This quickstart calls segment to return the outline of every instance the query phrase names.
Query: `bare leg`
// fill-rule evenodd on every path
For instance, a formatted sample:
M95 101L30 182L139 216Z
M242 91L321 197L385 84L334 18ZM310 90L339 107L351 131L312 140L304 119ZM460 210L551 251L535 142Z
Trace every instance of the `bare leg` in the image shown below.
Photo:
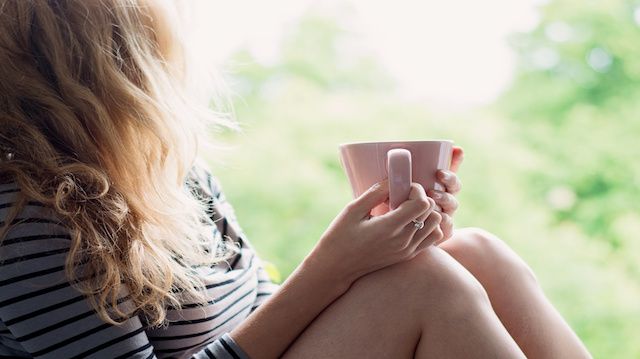
M441 249L432 247L422 252L412 260L394 265L361 278L343 295L318 316L285 353L284 358L472 358L524 358L523 354L492 310L486 292L472 275Z
M440 248L444 249L476 277L488 293L494 311L528 358L590 358L590 355L580 340L545 296L532 271L523 260L500 239L484 230L470 228L456 231L453 238L441 244Z

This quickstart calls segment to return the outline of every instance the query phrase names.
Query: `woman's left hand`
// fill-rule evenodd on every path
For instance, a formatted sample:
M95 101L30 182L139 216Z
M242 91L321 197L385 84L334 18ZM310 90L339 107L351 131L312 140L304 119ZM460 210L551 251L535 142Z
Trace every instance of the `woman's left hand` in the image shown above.
M461 182L457 176L456 173L463 160L463 151L461 147L455 146L454 145L450 170L439 170L436 175L438 182L443 185L446 191L439 191L431 189L427 191L427 195L432 198L441 210L442 218L440 226L443 233L443 238L438 244L450 238L453 233L453 216L458 207L458 202L455 196L461 189Z

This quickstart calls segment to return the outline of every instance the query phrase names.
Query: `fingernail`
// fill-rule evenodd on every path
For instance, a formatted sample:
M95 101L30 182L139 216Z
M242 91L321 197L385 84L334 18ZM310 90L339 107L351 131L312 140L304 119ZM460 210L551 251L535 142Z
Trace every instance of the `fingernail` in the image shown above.
M447 171L442 170L440 173L441 173L441 176L442 180L446 181L450 179L453 176Z

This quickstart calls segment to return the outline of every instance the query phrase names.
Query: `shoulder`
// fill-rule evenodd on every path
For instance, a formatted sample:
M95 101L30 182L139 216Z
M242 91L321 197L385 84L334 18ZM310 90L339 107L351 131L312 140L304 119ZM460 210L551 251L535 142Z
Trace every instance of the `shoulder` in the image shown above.
M59 226L63 226L63 222L62 217L57 214L54 209L38 201L36 201L24 194L18 184L14 182L0 184L0 225L4 225L7 220L11 220L14 225L12 228L22 224L29 224L33 223L40 224L49 224ZM21 207L13 219L16 208Z
M0 278L11 272L18 272L26 266L34 267L45 266L52 261L63 261L70 247L71 236L68 228L54 210L39 202L25 198L17 183L2 183L0 187L0 228L8 228L0 233ZM17 207L22 203L22 209Z
M0 203L16 201L20 192L20 189L17 183L13 182L2 182L0 185Z
M94 308L66 277L65 264L71 241L70 232L53 210L34 201L20 199L24 195L16 184L0 184L0 222L12 222L10 230L0 240L0 326L9 329L10 338L34 357L84 357L92 355L98 357L149 357L153 349L147 338L139 318L134 315L119 326L113 326L103 321L96 313ZM133 304L123 295L118 300L118 305L125 308ZM15 216L11 212L19 201L26 203Z

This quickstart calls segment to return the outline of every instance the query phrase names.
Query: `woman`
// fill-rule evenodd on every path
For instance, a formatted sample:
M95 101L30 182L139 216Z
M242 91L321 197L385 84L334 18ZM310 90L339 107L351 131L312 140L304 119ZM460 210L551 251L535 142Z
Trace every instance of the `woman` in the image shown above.
M459 181L453 172L438 173L450 193L425 191L413 183L410 197L395 210L371 219L369 211L388 197L385 181L348 204L336 217L313 250L279 289L268 280L259 260L243 234L217 180L195 159L200 145L205 144L202 112L189 95L192 68L173 19L174 3L157 0L0 0L0 283L0 356L58 358L141 358L164 357L224 358L436 358L497 357L582 358L590 355L543 294L530 270L504 243L486 232L470 229L451 234ZM457 149L453 166L460 164L462 152Z

